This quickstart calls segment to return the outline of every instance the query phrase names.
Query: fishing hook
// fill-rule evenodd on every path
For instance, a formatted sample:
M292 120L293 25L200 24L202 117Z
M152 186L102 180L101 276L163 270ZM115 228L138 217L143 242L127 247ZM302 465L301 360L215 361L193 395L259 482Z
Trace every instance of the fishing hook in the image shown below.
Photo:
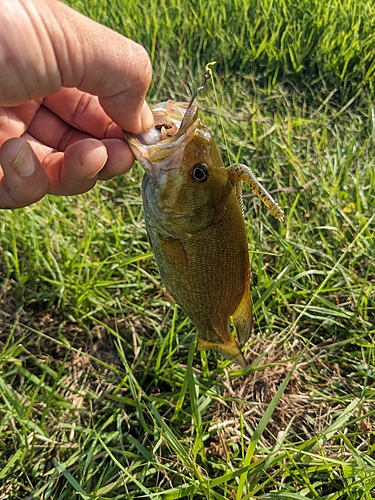
M195 91L189 103L183 118L182 120L178 131L179 131L185 126L191 115L191 107L195 99L200 91L205 88L207 82L211 77L211 75L209 71L205 71L204 76L204 80L201 86L198 87Z

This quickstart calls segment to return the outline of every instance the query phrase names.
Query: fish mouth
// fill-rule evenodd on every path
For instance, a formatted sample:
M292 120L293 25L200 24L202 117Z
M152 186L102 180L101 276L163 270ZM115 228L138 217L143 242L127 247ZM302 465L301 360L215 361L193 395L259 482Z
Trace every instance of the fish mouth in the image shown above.
M124 135L127 142L135 157L141 164L148 174L152 176L163 171L169 170L177 167L184 148L190 141L197 124L198 110L197 106L184 102L176 102L170 100L151 106L151 108L154 118L155 127L144 133L135 135L124 131Z

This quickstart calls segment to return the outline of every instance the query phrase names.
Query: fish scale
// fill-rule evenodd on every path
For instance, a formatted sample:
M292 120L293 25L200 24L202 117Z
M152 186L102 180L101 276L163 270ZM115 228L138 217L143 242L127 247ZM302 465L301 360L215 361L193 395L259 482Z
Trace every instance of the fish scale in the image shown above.
M152 217L146 216L146 225L163 283L170 294L192 320L198 331L198 348L218 350L224 354L231 353L230 357L235 357L241 365L246 365L230 331L229 318L234 314L241 302L249 277L249 267L246 232L240 217L234 226L231 218L225 217L228 207L240 212L239 205L233 192L225 208L223 217L204 231L199 232L194 238L180 239L164 239L153 223ZM245 322L248 328L246 339L250 336L251 328L251 316Z

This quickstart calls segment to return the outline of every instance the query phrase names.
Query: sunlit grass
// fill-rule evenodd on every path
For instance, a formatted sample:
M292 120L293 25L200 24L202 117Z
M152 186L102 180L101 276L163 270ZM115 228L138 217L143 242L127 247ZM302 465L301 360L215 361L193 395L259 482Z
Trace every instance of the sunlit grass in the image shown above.
M141 169L137 165L129 175L100 185L88 194L68 199L52 196L27 209L0 214L0 499L23 499L28 496L44 499L184 499L369 499L374 497L375 329L375 236L374 113L371 87L374 7L371 2L243 2L217 3L143 2L71 2L76 8L147 46L156 69L149 100L154 102L171 97L186 100L201 82L206 62L218 60L214 75L217 103L211 81L198 99L201 115L218 140L226 165L237 160L248 164L286 212L285 222L279 225L251 193L245 192L246 221L251 261L255 328L247 350L249 368L241 371L215 353L196 353L194 328L180 309L166 301L145 233L140 194Z
M121 0L93 0L87 3L80 0L71 0L67 3L144 45L149 52L160 79L154 79L153 94L159 100L179 91L185 78L178 78L181 70L196 74L208 61L217 60L222 75L248 75L261 82L262 87L269 91L282 79L299 86L302 81L307 95L316 87L337 88L342 96L354 95L360 86L372 87L375 65L373 54L375 47L374 27L375 5L367 0L334 0L327 2L316 0L266 0L259 2L248 0L231 0L227 2L194 0L187 5L179 0L150 0L146 3Z

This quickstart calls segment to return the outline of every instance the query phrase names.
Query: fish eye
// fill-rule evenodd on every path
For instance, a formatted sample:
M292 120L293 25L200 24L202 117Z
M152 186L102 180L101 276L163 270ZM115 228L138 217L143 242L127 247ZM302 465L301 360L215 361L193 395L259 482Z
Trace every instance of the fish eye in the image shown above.
M201 162L194 164L191 170L191 175L193 179L199 182L204 182L208 179L209 173L209 169L208 165L202 162Z

